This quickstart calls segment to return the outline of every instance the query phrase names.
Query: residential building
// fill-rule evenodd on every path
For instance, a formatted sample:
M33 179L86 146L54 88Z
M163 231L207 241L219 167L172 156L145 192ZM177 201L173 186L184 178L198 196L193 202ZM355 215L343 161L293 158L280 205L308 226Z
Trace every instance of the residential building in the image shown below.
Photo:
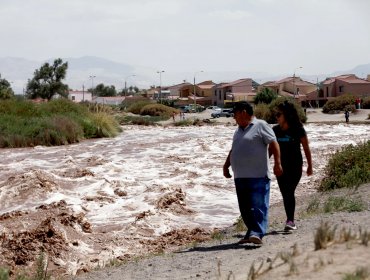
M178 105L192 104L195 103L204 106L208 106L212 105L212 101L213 89L214 88L216 84L213 82L209 80L210 81L206 81L196 84L196 85L188 83L184 83L178 88L179 96L179 100Z
M87 91L70 90L68 94L68 99L72 100L72 101L77 103L82 102L92 102L92 93Z
M94 97L92 102L95 103L109 105L119 105L128 97L122 96L112 96L108 97Z
M222 83L214 86L213 93L212 105L216 106L225 107L226 103L231 102L245 101L252 102L256 93L256 88L257 84L250 78L241 79L228 83Z
M353 74L345 74L347 75L342 75L334 77L327 78L326 80L321 83L321 89L319 94L323 97L321 98L329 99L335 97L342 96L340 95L350 94L360 98L369 97L370 95L370 80L362 79Z
M289 77L276 81L272 81L261 84L258 88L259 91L264 88L268 88L272 90L276 93L281 96L290 97L294 98L303 105L315 106L318 99L318 88L316 84L302 80L300 77L292 76L294 77ZM315 104L311 104L314 100Z

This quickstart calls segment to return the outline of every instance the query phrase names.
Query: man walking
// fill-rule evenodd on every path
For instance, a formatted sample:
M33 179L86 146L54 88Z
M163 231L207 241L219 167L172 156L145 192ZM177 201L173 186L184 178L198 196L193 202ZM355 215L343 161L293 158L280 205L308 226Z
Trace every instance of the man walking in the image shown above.
M248 102L242 101L235 104L233 111L235 119L238 125L233 137L232 148L228 155L223 167L223 173L226 178L232 178L228 168L231 166L234 174L234 179L240 212L247 229L245 236L237 243L242 244L247 243L262 244L262 239L267 232L270 185L270 178L268 150L269 145L274 158L274 174L279 177L282 173L282 169L280 161L280 150L274 133L271 127L263 120L259 120L253 116L253 108Z

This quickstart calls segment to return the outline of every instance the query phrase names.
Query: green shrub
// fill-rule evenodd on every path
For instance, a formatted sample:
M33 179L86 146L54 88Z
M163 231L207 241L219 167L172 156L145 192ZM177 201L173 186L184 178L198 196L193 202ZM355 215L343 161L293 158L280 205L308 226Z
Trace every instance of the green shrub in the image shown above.
M288 97L280 97L271 102L269 106L271 114L269 119L265 120L269 123L276 123L275 113L276 113L278 105L286 101L293 104L296 109L298 113L299 118L302 123L305 123L307 120L307 118L302 107L294 98Z
M127 111L132 113L135 114L140 114L141 111L143 107L147 106L147 105L151 104L151 102L146 100L144 101L139 101L134 103L130 105L129 106L127 110Z
M370 109L370 97L365 97L363 100L362 105L361 103L361 108L364 109Z
M58 99L46 103L36 104L29 101L17 100L12 100L0 101L0 147L26 147L40 145L50 146L53 145L62 145L77 142L84 138L105 137L111 137L116 135L120 131L120 127L115 119L107 113L103 113L101 107L98 113L90 113L87 106L74 103L65 99ZM112 112L111 107L103 111Z
M174 126L190 126L194 125L194 120L188 119L184 120L178 121L174 123Z
M273 90L269 88L263 88L262 90L258 92L254 98L254 103L257 104L262 103L269 104L274 100L278 98L278 94Z
M22 116L29 117L41 116L41 112L39 109L38 104L36 104L30 101L19 101L15 99L12 99L8 100L1 100L0 103L0 115Z
M93 123L96 129L95 132L95 137L113 137L117 136L120 131L121 133L121 129L116 121L113 116L107 114L102 112L98 113L96 113L92 114L92 117Z
M325 213L331 213L340 211L355 212L360 212L366 209L366 206L364 202L359 198L351 198L344 196L341 196L337 197L329 197L327 201L324 204L323 209Z
M325 169L325 176L320 185L319 190L324 191L340 188L356 187L364 183L370 182L370 141L367 141L356 146L350 145L345 146L341 150L336 152L330 159Z
M87 110L86 106L81 106L80 104L72 102L73 101L63 98L57 98L59 99L54 99L48 102L38 104L39 108L39 110L43 112L43 114L49 115L62 114L60 115L67 114L71 114L86 115L88 112L88 108Z
M143 125L145 126L156 125L156 122L162 121L167 119L169 118L165 118L156 116L152 117L153 116L129 116L125 115L127 116L118 116L116 117L118 121L121 125Z
M143 107L140 112L140 115L160 116L161 116L169 118L172 114L173 112L178 113L178 110L171 107L166 106L161 104L150 104Z
M273 113L268 105L264 103L260 103L256 105L254 109L254 114L258 119L262 119L270 123L276 123L276 121L274 118ZM275 121L272 121L273 120Z
M356 97L352 95L347 94L335 98L330 100L326 102L322 109L324 113L329 113L333 111L344 111L345 109L349 109L350 111L354 111L355 109L355 101Z

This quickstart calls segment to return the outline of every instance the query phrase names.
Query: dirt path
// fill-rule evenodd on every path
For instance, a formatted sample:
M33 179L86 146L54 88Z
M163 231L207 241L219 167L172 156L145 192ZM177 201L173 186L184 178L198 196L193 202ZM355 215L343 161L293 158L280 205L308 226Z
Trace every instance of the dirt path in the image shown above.
M343 279L344 273L352 273L363 267L370 268L370 244L366 246L360 243L358 229L370 231L370 184L362 186L356 193L345 190L324 194L320 196L321 205L329 196L338 195L355 198L361 196L366 205L366 210L359 212L341 212L311 215L307 215L307 207L313 200L309 196L299 198L297 205L297 222L299 229L291 234L282 231L284 216L282 204L272 206L270 212L270 226L269 233L264 239L264 244L260 247L249 245L237 245L236 243L244 232L237 232L232 228L227 229L214 236L213 240L203 243L189 245L187 248L178 249L173 252L131 261L116 267L106 268L102 270L79 276L71 279L109 279L113 280L126 279L246 279L253 263L256 269L263 263L257 279ZM330 226L338 226L336 241L325 250L315 251L314 238L315 232L324 220ZM340 240L339 233L342 228L352 229L352 234L357 233L357 237L347 242ZM272 269L268 269L271 264Z

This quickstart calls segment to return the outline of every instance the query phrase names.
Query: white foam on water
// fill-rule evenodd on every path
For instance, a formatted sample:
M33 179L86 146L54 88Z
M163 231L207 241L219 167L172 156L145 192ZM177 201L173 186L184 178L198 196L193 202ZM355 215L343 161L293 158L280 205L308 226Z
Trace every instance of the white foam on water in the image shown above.
M3 171L0 175L0 204L2 199L2 190L9 187L7 181L9 177L23 174L32 170L42 170L54 177L58 186L54 192L46 193L47 198L43 201L35 201L33 197L24 197L23 204L9 204L6 208L0 207L0 214L14 210L20 210L27 205L28 208L64 199L76 212L86 208L86 217L93 226L111 226L118 225L125 229L130 228L133 236L142 224L150 228L158 235L172 229L193 227L218 228L229 226L235 222L239 213L233 180L223 177L222 167L230 149L235 126L171 127L166 128L129 126L118 137L111 139L88 140L74 145L55 147L42 147L1 150L0 167ZM296 193L314 192L314 182L322 176L329 154L347 144L355 144L369 139L370 125L337 125L309 124L304 126L308 134L312 151L315 174L311 177L303 176ZM185 194L184 207L193 213L174 213L169 209L160 209L156 206L160 198L180 188ZM271 187L271 204L280 201L281 196L273 176ZM69 176L71 170L88 170L94 175ZM136 216L146 211L150 212L146 219L135 224ZM118 189L126 192L128 196L119 196L114 192Z

